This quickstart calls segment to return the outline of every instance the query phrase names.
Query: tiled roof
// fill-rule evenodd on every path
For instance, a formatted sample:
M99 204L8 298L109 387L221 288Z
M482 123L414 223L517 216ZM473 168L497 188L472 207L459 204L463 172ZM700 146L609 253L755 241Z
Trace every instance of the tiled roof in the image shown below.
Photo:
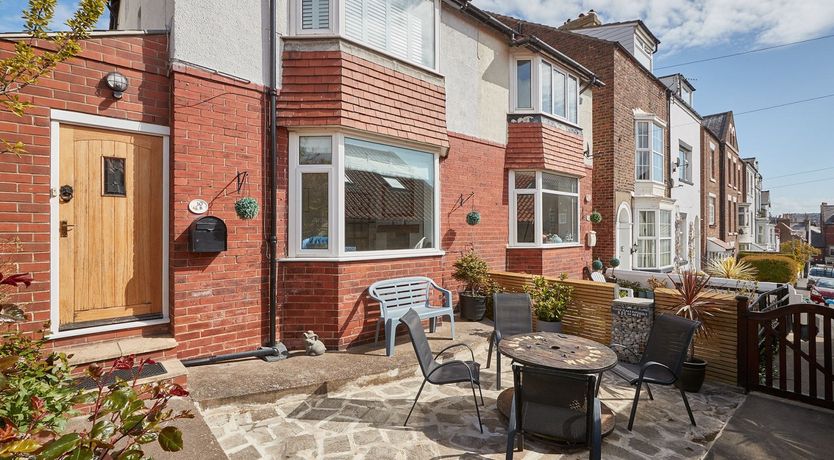
M423 223L427 206L424 205L425 194L431 195L431 188L424 180L400 177L391 177L392 183L386 180L387 176L373 172L357 170L345 170L346 179L345 188L345 218L351 221L366 221L380 223L396 223L400 225L412 223L416 224ZM395 185L400 184L402 188L394 187L391 183ZM433 208L428 206L429 211Z
M720 114L708 115L703 117L703 125L709 130L717 137L721 140L725 139L724 138L727 117L730 112L718 113Z

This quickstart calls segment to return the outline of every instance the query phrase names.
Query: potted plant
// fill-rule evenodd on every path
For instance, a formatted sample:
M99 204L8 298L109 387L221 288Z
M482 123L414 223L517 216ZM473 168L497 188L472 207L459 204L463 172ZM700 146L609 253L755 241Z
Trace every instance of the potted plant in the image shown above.
M454 271L452 275L454 279L464 282L466 286L464 291L459 293L461 318L473 321L478 321L482 320L486 312L486 299L485 291L490 281L488 264L473 250L469 250L460 257L454 264Z
M594 211L588 216L588 220L593 224L597 224L601 222L602 220L602 216L598 211Z
M561 332L562 326L561 321L570 301L571 303L573 292L573 287L566 284L548 280L542 276L535 276L532 280L532 284L525 288L526 292L530 295L533 302L534 313L537 318L537 330L545 332ZM567 274L563 274L559 276L562 281L567 278Z
M711 276L690 270L679 273L680 283L675 283L673 279L669 277L678 293L680 302L674 314L699 322L699 326L695 336L708 337L710 332L707 320L714 315L709 310L714 304L704 296ZM689 356L683 365L683 370L677 385L683 390L689 392L699 392L704 381L707 365L706 361L695 356L695 337L691 340Z

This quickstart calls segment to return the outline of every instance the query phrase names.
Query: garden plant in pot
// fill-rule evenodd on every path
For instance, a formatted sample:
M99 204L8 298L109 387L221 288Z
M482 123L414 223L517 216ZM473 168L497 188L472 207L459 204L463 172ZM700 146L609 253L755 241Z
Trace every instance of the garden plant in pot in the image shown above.
M683 366L683 370L677 385L686 392L698 392L704 382L707 364L705 360L696 357L695 343L697 337L708 337L710 333L708 322L709 318L715 316L710 310L715 309L715 304L708 299L705 294L711 276L689 270L679 273L681 282L677 283L669 277L678 293L680 302L677 307L676 314L701 323L691 342L689 355Z
M544 332L561 332L562 325L561 321L566 310L572 299L573 291L573 287L566 284L548 280L542 276L535 276L532 280L532 284L526 287L526 291L530 296L533 302L533 307L537 320L537 330ZM567 274L563 274L559 276L562 281L567 278Z
M465 291L459 293L461 317L471 321L478 321L482 320L486 312L487 299L486 292L490 285L489 268L486 262L473 250L469 250L460 257L454 264L453 278L466 284Z

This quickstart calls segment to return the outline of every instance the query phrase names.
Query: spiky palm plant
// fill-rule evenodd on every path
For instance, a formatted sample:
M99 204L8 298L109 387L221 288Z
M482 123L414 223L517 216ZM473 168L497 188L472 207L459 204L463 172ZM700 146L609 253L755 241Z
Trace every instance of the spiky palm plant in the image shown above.
M743 260L739 260L732 256L720 257L709 259L706 264L705 270L709 275L721 278L740 280L753 281L756 279L757 271L752 265Z
M711 277L692 270L687 270L679 274L680 282L676 282L670 275L669 278L672 282L679 295L679 302L676 308L675 314L700 323L697 332L700 336L707 337L710 335L708 320L715 315L710 310L715 304L705 296L708 285ZM693 337L690 346L690 360L694 358L695 352L695 341Z

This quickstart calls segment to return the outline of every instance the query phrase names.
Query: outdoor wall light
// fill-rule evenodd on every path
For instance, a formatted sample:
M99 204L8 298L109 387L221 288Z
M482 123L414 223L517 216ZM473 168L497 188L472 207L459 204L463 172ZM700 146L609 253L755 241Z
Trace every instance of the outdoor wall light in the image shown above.
M124 93L128 87L128 79L122 74L118 72L109 72L105 77L105 81L107 85L113 92L113 97L117 99L121 99Z
M638 244L634 243L630 249L630 253L633 254L637 252L638 252L639 248Z

